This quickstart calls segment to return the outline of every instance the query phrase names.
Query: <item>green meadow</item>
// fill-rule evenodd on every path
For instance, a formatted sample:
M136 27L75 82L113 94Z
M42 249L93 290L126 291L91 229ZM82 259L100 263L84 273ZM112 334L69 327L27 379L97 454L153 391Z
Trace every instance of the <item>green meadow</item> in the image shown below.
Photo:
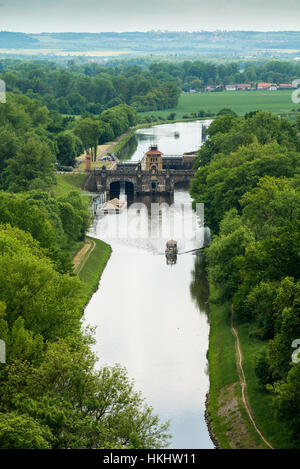
M217 92L197 93L191 94L187 93L180 96L178 105L176 108L160 111L151 111L144 113L140 113L141 116L146 115L161 116L165 118L171 113L176 112L176 119L182 118L186 114L188 114L202 110L208 111L215 114L224 107L228 107L238 114L243 115L248 112L258 110L264 110L280 114L285 114L289 113L294 109L300 109L300 104L296 104L292 102L292 91L288 90L280 91L257 91Z

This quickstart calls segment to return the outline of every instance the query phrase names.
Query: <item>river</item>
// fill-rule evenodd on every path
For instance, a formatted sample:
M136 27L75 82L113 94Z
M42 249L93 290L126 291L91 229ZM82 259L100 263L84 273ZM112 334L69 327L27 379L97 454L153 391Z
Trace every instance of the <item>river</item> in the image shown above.
M103 215L95 219L89 234L111 244L113 251L98 288L86 308L85 317L88 324L97 326L95 350L99 357L99 365L119 363L127 368L129 376L135 380L136 389L140 391L163 421L170 420L172 437L170 448L213 448L204 417L206 395L209 385L206 354L208 347L209 326L207 312L207 300L208 290L201 253L191 252L179 255L175 265L167 265L164 254L165 241L173 237L177 240L180 254L202 246L203 232L190 208L191 200L188 191L176 190L174 196L174 206L170 211L166 205L152 215L142 208L131 206L119 215ZM192 151L200 147L202 122L208 126L207 120L187 123L167 124L137 131L137 148L131 158L135 160L140 159L151 144L158 144L160 150L169 155Z

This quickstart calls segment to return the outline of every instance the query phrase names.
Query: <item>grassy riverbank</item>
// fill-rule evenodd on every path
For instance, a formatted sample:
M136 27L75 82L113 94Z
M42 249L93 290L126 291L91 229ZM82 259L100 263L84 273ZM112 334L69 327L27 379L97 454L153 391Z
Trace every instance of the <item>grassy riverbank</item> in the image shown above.
M63 174L56 174L56 184L51 187L51 193L56 197L62 197L67 196L69 192L74 191L80 191L81 186L86 177L86 174L67 173ZM88 197L87 200L88 202Z
M87 303L97 287L103 271L111 254L111 247L103 241L94 238L86 237L87 240L90 241L90 247L83 255L75 272L83 282L83 306ZM81 191L80 188L86 176L85 174L65 173L67 174L56 174L56 178L57 184L51 188L51 192L57 197L63 197L72 191L79 191L87 206L90 201L90 197L84 195L84 191ZM74 243L69 246L68 252L71 259L84 247L84 241Z
M208 411L210 418L212 431L222 449L239 448L267 448L250 421L244 407L241 397L241 388L237 370L235 340L231 330L230 303L219 304L214 301L216 291L215 286L210 285L210 332L208 358L209 362L210 389L209 396ZM281 425L273 417L272 403L270 394L260 388L255 372L255 357L266 345L262 342L249 336L249 329L247 324L235 324L238 331L243 359L243 367L247 384L247 395L252 413L256 424L259 429L274 448L291 448L291 443L287 438Z
M80 270L78 274L84 285L83 289L84 305L88 302L92 295L96 290L98 286L101 276L106 265L110 257L111 253L111 246L104 242L98 239L86 237L91 241L91 246L88 252L82 261L84 264Z

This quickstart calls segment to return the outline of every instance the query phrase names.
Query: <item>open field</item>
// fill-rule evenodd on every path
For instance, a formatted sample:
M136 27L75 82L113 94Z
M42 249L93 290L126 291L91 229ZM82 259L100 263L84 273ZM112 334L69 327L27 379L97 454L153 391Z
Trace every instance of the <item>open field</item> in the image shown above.
M50 56L73 57L83 56L90 57L114 57L123 55L130 54L130 51L110 50L72 51L68 50L46 49L41 48L34 49L4 48L0 48L0 54L12 56L18 55L19 56L23 55L26 56Z
M176 112L176 118L180 118L184 115L203 110L211 112L215 114L223 108L229 108L238 114L242 115L248 112L258 110L263 110L278 113L289 113L294 109L300 109L300 104L293 103L291 99L292 92L289 90L281 91L247 91L219 92L186 94L182 94L179 99L179 103L176 108L160 111L151 111L144 113L140 113L141 116L146 115L167 117L172 112Z

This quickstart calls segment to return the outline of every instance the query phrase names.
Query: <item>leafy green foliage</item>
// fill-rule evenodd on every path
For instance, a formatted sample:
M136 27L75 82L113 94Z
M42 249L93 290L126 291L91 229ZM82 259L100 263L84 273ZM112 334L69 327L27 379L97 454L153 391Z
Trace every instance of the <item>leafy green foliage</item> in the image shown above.
M8 223L13 226L29 232L38 241L45 252L54 262L58 271L62 272L66 272L71 270L70 260L68 255L70 242L83 240L85 232L89 223L89 216L86 206L83 202L78 192L71 192L67 195L61 198L56 199L52 197L47 193L39 191L32 191L25 194L14 195L0 191L0 218L3 223Z
M51 447L49 440L51 440L51 433L47 428L40 425L32 418L26 415L19 415L13 412L7 413L0 413L0 449L50 449Z
M59 273L36 241L28 233L7 225L0 227L0 299L0 336L7 344L7 364L0 367L0 448L28 448L36 449L59 448L158 448L168 443L168 424L162 424L152 410L135 390L124 369L118 366L95 369L96 358L89 348L93 340L87 333L81 332L82 285L77 277ZM81 203L74 192L66 203L75 208Z
M248 323L249 336L256 341L264 341L265 345L261 354L256 357L255 371L261 392L269 392L274 401L275 416L284 423L292 445L299 447L299 419L292 414L299 411L299 393L295 388L299 373L297 364L292 363L292 342L300 337L299 281L300 271L299 245L300 241L299 218L300 211L299 178L299 142L294 125L269 113L257 112L240 119L228 113L218 117L209 128L210 138L199 153L198 170L191 186L191 194L197 202L205 202L206 221L216 234L208 250L208 269L210 281L216 290L213 301L220 303L227 301L233 302L236 318L240 323Z
M16 154L15 157L7 160L7 166L4 173L5 185L10 192L21 192L36 189L49 189L54 181L54 157L48 145L34 138L30 138L27 142L23 144Z
M117 367L96 369L96 359L90 348L93 338L81 330L82 309L90 291L73 272L71 257L74 247L82 243L90 222L88 207L78 191L68 190L74 187L70 181L57 191L58 197L52 196L55 176L56 157L60 166L74 165L76 156L91 148L95 158L98 144L119 136L136 123L136 111L117 97L111 81L102 76L82 81L82 89L96 94L98 102L93 104L101 115L98 119L90 113L77 120L63 117L56 111L49 112L39 101L42 94L46 103L80 113L83 107L89 108L89 100L73 89L73 78L65 69L53 74L49 85L45 71L25 66L27 79L20 73L6 72L8 86L19 94L8 93L8 102L0 106L0 159L1 181L0 202L0 336L6 343L7 361L0 366L0 449L94 448L154 448L164 446L168 439L168 424L162 424L152 410L135 390L124 369ZM92 265L92 282L96 284L101 270L109 255L110 246L99 242L96 247L97 265ZM32 99L19 93L27 88L27 94L38 99ZM55 82L56 103L51 95ZM79 187L82 175L74 175ZM107 111L103 112L107 100Z
M260 178L265 176L284 177L291 178L299 172L298 141L294 127L289 123L276 117L263 112L257 112L251 118L243 119L228 115L216 119L209 128L210 137L206 144L200 150L197 164L199 168L191 185L191 194L196 201L205 203L206 218L208 225L216 232L224 213L234 207L241 211L240 200L243 195L257 185ZM268 133L268 124L273 132ZM273 127L274 121L276 125L276 133ZM259 129L264 128L264 133Z
M138 66L109 67L94 64L90 66L74 66L64 67L51 63L37 64L28 62L14 61L9 64L9 60L2 68L3 72L1 77L6 83L8 91L23 93L32 98L36 98L53 111L58 111L63 114L73 114L78 115L88 112L96 115L101 113L106 109L123 104L131 105L140 110L148 110L167 109L177 105L180 90L174 77L169 75L166 81L163 77L156 77L152 73Z
M287 378L285 382L277 382L272 388L275 394L274 405L278 418L282 421L286 423L286 429L291 435L294 441L294 447L299 448L300 441L299 439L300 417L300 393L299 389L300 373L300 364L298 363L292 367L288 374Z

